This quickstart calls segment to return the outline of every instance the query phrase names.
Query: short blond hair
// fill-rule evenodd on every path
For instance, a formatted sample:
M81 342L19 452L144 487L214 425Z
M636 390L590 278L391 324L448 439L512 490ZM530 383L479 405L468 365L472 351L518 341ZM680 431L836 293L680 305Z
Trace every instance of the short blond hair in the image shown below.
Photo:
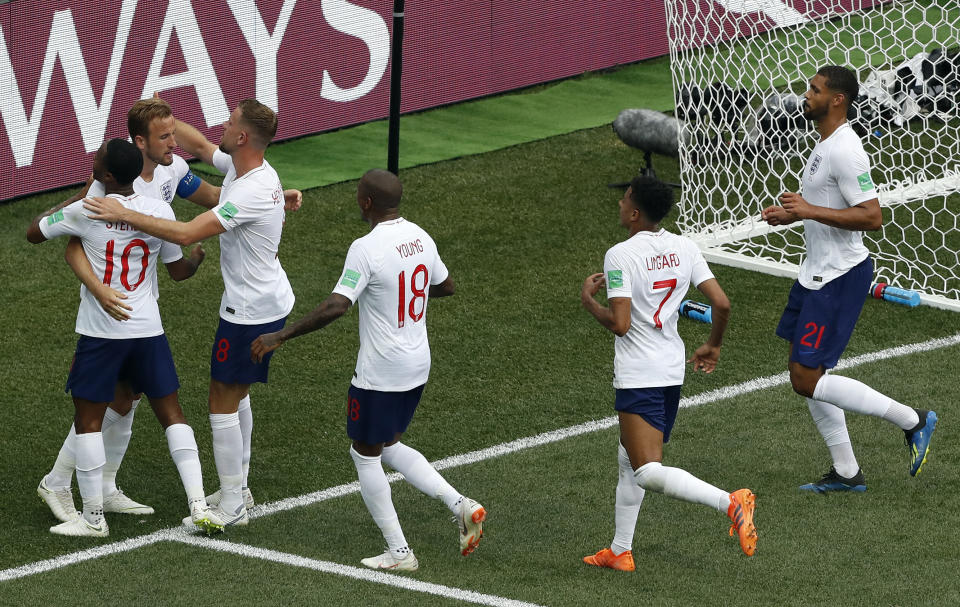
M149 136L149 125L153 120L166 118L172 115L172 110L170 106L166 101L156 98L138 100L128 112L127 119L128 132L132 140L141 135L146 140Z
M278 123L276 113L267 106L254 99L245 99L237 105L241 111L241 118L250 130L250 134L263 150L271 143L276 134Z

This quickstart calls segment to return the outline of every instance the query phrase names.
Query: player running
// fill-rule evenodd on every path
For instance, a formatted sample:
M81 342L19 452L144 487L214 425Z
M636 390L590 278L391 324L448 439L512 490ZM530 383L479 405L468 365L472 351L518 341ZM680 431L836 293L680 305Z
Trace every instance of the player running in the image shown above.
M126 322L107 315L87 289L82 287L76 329L80 336L66 386L75 403L74 435L75 465L84 511L64 512L65 521L49 530L58 535L104 537L110 533L104 516L103 471L106 462L102 432L107 404L114 399L115 386L121 380L147 395L158 420L165 429L168 446L186 491L193 524L205 529L220 524L210 516L204 496L198 452L192 429L187 425L176 394L179 384L173 361L160 318L156 294L156 263L161 258L174 281L192 277L203 258L202 248L195 248L190 259L184 259L179 247L140 232L123 222L103 223L90 219L79 202L64 203L35 218L27 232L28 241L38 243L59 236L71 235L80 237L86 255L105 284L126 294L132 317ZM102 145L95 156L94 175L104 184L106 193L119 205L162 217L173 218L173 211L166 203L136 194L131 184L142 168L142 158L136 146L122 139L112 139Z
M757 532L754 523L755 495L747 488L728 493L697 478L682 469L662 465L663 444L668 442L678 409L685 368L684 345L676 329L679 306L691 283L709 299L714 314L709 338L689 359L695 369L710 373L716 368L731 304L694 243L658 226L674 205L670 187L651 177L635 177L619 203L620 224L629 230L629 238L606 251L603 274L593 274L584 281L581 294L582 305L606 328L616 335L614 367L615 407L619 415L620 441L618 454L619 479L616 491L615 534L612 545L582 559L588 564L633 572L632 540L641 504L647 489L675 498L712 507L731 518L730 535L737 531L742 552L751 557L756 550ZM601 306L593 297L605 284L610 307Z
M403 193L400 179L385 170L375 169L367 172L358 183L357 198L362 218L372 227L369 234L352 242L340 278L332 293L308 315L281 331L265 334L255 340L250 353L258 361L289 339L320 329L346 313L353 303L358 302L360 346L355 372L347 396L347 436L353 440L350 453L356 468L364 502L387 542L386 552L360 561L369 568L417 571L419 563L402 532L382 463L386 463L422 492L445 503L460 526L460 551L464 556L472 552L480 541L487 512L479 503L458 493L428 462L420 452L400 442L414 414L429 375L431 360L425 320L429 298L454 295L454 285L432 239L423 229L400 216L398 208Z
M855 73L841 66L826 66L816 72L804 97L804 119L816 122L821 138L812 151L802 174L802 195L785 191L779 198L780 205L765 207L761 216L771 225L786 225L803 219L806 254L775 334L791 343L788 365L793 391L805 397L812 417L829 450L834 465L821 479L800 486L801 490L822 493L837 491L865 492L866 481L853 452L845 421L844 410L880 417L903 429L910 455L909 475L916 476L925 462L937 420L936 412L908 407L854 379L826 373L836 365L853 332L873 278L873 262L862 240L862 230L879 230L882 225L882 213L870 173L870 161L859 138L847 121L847 111L860 90Z

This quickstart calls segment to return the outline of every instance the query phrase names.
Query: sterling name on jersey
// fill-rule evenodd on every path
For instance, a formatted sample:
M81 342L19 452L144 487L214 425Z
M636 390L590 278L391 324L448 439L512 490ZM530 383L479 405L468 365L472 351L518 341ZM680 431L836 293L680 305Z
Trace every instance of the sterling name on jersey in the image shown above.
M861 141L848 123L843 123L828 137L818 142L807 161L802 178L802 195L810 204L833 209L846 209L878 197L870 175L870 163ZM804 220L804 235L807 253L799 271L798 282L807 289L816 290L861 262L870 254L863 244L862 232L832 227L814 220Z
M199 188L200 179L194 176L186 162L181 157L174 155L172 165L159 165L155 167L152 180L148 183L139 175L133 182L133 191L144 197L162 201L168 204L172 203L175 193L184 197L192 195ZM105 197L105 186L95 179L88 190L87 197ZM156 283L154 283L153 294L156 299L160 296Z
M154 170L153 177L150 182L144 181L142 177L137 177L132 184L135 192L146 197L160 200L168 204L172 202L175 193L185 198L190 196L199 188L201 180L193 174L185 160L179 156L174 155L172 165L157 165ZM105 195L105 187L98 181L94 181L89 188L87 196L100 197Z
M96 299L83 285L75 332L86 336L110 339L124 339L150 337L164 334L156 299L157 267L158 256L165 264L182 259L181 247L138 231L125 223L102 222L88 218L82 199L41 220L39 226L46 239L69 235L80 237L86 255L96 276L113 289L127 295L126 304L132 307L127 321L117 321L104 310ZM176 219L170 206L158 200L135 194L128 197L110 194L127 208L143 214L172 220Z
M284 318L292 310L295 299L292 289L278 258L278 252L285 216L283 190L278 175L265 159L259 167L238 178L231 157L217 149L213 156L213 162L217 169L225 173L219 203L213 211L226 231L220 235L220 265L225 288L220 307L220 318L236 324L263 324Z
M623 297L631 299L631 320L628 332L615 340L614 387L618 389L673 386L682 384L685 372L685 356L684 345L676 329L679 306L691 284L697 286L713 276L698 247L688 239L662 229L657 232L642 231L609 249L603 261L608 299Z
M333 292L340 294L359 304L359 324L360 346L355 373L351 383L357 388L390 392L406 391L426 383L431 363L426 324L426 316L430 285L440 284L448 278L448 271L438 254L434 241L422 228L401 218L376 224L370 233L354 241L349 249L342 274Z

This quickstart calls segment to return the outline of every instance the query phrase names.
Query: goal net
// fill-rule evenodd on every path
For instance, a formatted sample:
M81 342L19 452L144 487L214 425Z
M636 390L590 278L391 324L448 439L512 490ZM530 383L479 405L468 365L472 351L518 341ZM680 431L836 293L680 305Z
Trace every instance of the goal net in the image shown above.
M760 209L775 203L782 191L798 191L802 168L818 138L815 127L801 119L802 96L817 68L829 64L845 65L857 72L862 90L849 119L861 137L872 164L872 175L884 214L884 228L863 234L875 260L875 280L919 292L923 303L960 311L960 63L960 4L953 0L776 0L666 0L671 62L678 117L684 125L679 146L682 188L678 225L682 232L698 242L708 260L795 278L804 254L802 222L773 228L760 220Z

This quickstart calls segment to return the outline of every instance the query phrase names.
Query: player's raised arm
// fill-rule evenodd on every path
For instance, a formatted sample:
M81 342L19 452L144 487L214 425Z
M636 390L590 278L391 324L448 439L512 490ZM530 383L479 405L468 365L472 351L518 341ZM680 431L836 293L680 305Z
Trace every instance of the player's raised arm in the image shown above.
M75 202L74 198L70 198L36 216L28 227L26 236L28 241L33 244L37 244L48 240L40 228L40 222L64 208Z
M631 320L631 298L619 297L609 299L609 308L601 305L594 298L599 289L605 285L606 281L602 272L588 276L584 281L581 292L581 302L585 309L593 315L600 324L618 336L623 337L630 328Z
M85 198L83 202L85 208L92 213L91 218L99 221L110 222L122 221L136 229L170 242L184 246L193 244L211 236L220 234L227 231L212 211L205 212L186 223L142 214L126 208L116 200L106 197Z
M198 130L192 126L183 122L179 118L176 122L176 139L181 148L189 154L208 164L213 165L213 154L217 149L217 145L211 142Z

